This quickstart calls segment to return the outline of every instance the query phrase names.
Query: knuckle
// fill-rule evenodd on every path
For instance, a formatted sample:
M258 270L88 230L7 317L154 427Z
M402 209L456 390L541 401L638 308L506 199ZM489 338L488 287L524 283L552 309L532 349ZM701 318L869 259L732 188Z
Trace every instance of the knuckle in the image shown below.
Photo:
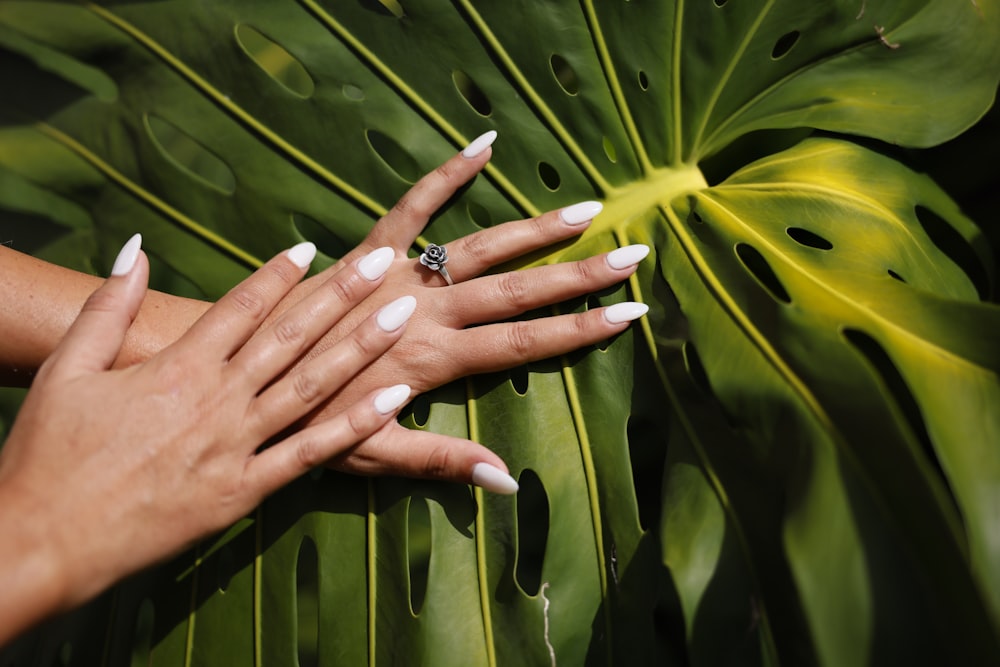
M404 218L423 218L429 215L425 208L419 204L417 193L413 188L399 199L393 208L397 216Z
M347 419L351 442L353 443L366 437L372 429L372 425L370 416L367 412L359 410L352 410L347 413Z
M522 309L526 307L528 298L530 293L530 288L525 274L520 272L508 272L498 276L497 289L500 299L512 306Z
M452 452L449 447L441 445L431 450L427 455L423 463L422 473L429 478L437 478L446 477L451 469Z
M313 374L305 371L295 373L292 379L292 385L298 399L305 404L310 405L319 398L322 390L321 384Z
M269 262L266 266L267 270L285 286L297 284L300 278L300 269L294 266L290 260L282 262Z
M368 359L378 354L381 350L372 340L358 332L352 334L349 340L352 358L364 359Z
M537 339L535 327L529 322L520 321L511 323L506 331L506 345L511 352L513 352L517 359L522 360L526 359L530 357L536 345Z
M104 289L96 291L89 296L86 301L83 310L94 312L116 312L121 306L121 299L116 295Z
M546 224L546 215L531 218L527 221L530 232L534 238L545 238L551 236L552 230L552 224Z
M323 463L321 450L317 441L312 435L302 435L296 446L296 455L299 463L303 469L311 469Z
M253 319L261 319L264 315L264 303L262 295L254 288L245 285L241 285L234 289L230 294L230 301L233 307L236 311Z
M449 161L441 164L435 168L433 172L435 176L449 183L459 178L459 175L453 167L451 162Z
M353 304L356 300L356 277L349 272L341 272L349 275L343 275L339 273L325 282L325 289L332 294L333 300L346 304Z
M593 282L594 274L594 264L587 261L575 261L570 266L573 273L573 277L579 284L588 285Z
M483 232L477 232L465 238L461 250L462 257L478 262L486 262L492 253L493 243L490 238L490 234Z
M302 321L292 321L284 320L276 325L274 331L275 337L281 345L293 347L298 347L302 342L304 338L304 329Z

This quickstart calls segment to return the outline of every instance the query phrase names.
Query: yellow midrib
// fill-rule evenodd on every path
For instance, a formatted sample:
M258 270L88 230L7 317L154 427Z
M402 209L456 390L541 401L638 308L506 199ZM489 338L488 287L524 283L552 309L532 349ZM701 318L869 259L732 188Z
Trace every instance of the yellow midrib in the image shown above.
M667 205L679 195L701 191L708 188L708 184L700 170L695 166L684 165L680 167L667 167L654 170L645 178L614 189L610 192L608 197L602 201L604 208L601 214L597 216L581 238L586 239L601 235L614 235L620 233L630 221L645 213ZM560 249L536 260L530 266L550 264L560 261L566 250Z

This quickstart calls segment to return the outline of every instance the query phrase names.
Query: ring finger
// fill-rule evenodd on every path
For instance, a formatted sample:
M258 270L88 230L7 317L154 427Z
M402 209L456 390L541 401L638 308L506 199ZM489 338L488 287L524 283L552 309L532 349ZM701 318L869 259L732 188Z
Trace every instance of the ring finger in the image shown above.
M471 234L446 244L445 248L451 261L446 267L454 282L461 282L480 275L493 267L565 239L578 235L584 231L592 220L603 208L601 203L594 201L585 201L555 211L551 211L533 218L509 222ZM444 276L437 276L423 265L416 263L415 267L425 284L445 284Z

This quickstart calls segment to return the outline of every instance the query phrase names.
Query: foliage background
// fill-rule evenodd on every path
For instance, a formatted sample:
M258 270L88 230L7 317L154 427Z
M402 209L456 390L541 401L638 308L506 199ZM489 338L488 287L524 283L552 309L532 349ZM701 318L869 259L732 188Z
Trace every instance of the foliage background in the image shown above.
M128 232L144 231L159 289L214 299L262 258L308 235L332 258L351 246L413 180L488 127L502 132L491 168L433 221L425 236L439 242L497 222L592 197L606 201L606 212L582 240L536 261L562 261L636 241L657 249L631 284L562 310L638 297L653 306L647 323L595 350L443 388L415 404L406 424L476 437L496 447L523 482L516 500L442 485L319 474L301 480L228 532L11 647L0 664L288 664L550 664L776 664L984 663L997 658L998 540L997 311L988 246L998 246L995 112L960 137L992 104L1000 74L1000 10L993 0L675 2L214 2L0 2L0 83L8 94L0 111L0 230L22 250L102 275ZM898 165L933 173L962 209L933 184Z

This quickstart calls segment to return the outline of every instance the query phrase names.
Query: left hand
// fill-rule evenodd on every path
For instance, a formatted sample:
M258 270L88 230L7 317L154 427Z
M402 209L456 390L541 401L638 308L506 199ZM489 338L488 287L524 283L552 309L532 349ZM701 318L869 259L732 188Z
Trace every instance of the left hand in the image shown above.
M262 444L317 407L396 342L403 333L412 302L371 314L322 354L289 370L307 349L383 282L385 263L358 261L338 272L265 326L264 319L304 274L316 248L304 243L274 258L209 309L180 339L142 364L109 371L145 295L149 264L134 238L124 249L111 278L91 296L66 336L42 366L0 454L0 640L43 615L79 604L123 577L172 554L244 516L273 491L367 437L392 420L411 393L407 385L372 389L325 420L260 450ZM38 575L41 562L52 565ZM39 576L17 576L24 570Z

